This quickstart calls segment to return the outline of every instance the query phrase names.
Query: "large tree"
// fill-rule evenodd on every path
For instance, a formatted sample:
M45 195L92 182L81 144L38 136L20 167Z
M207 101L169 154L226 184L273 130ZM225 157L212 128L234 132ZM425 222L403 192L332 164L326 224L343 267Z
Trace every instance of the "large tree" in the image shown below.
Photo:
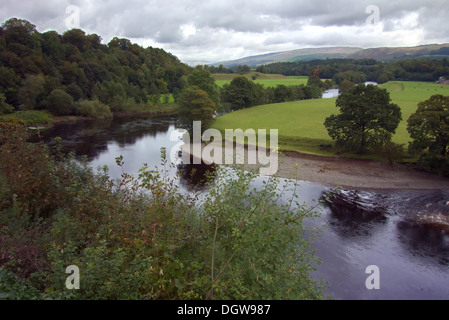
M239 76L233 79L230 84L223 87L221 95L223 103L229 104L229 109L233 110L237 110L246 108L254 106L258 104L263 98L263 88L253 82L245 77Z
M388 91L372 85L365 86L363 83L340 95L336 102L336 106L340 109L340 114L331 116L326 119L324 124L333 140L335 140L338 146L343 146L347 149L357 151L361 154L365 153L368 147L378 144L382 144L391 139L402 119L401 111L398 105L392 103Z
M192 86L184 89L179 99L180 112L179 112L177 128L186 129L192 138L193 128L193 121L201 121L201 133L208 129L213 123L216 110L216 104L209 97L206 91L203 90L196 86Z
M429 99L418 104L418 109L408 120L408 130L413 141L410 144L410 151L415 152L427 151L430 155L440 157L441 159L445 159L449 152L449 96L435 95Z
M219 88L215 82L215 80L209 71L204 69L196 69L190 73L187 77L187 86L195 86L206 92L211 100L216 104L216 108L220 108L220 97Z

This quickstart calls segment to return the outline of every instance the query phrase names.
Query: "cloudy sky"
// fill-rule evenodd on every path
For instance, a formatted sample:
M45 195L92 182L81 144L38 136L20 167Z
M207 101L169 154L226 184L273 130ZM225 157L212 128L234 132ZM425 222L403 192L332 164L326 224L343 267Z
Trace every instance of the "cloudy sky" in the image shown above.
M55 30L61 33L70 28L77 26L87 32L101 35L105 44L114 36L127 38L143 46L161 47L177 56L184 62L192 64L230 60L252 55L303 48L335 46L355 46L365 48L387 46L411 46L435 43L449 43L449 0L254 0L105 0L0 0L0 18L2 22L12 17L26 19L35 24L40 32Z

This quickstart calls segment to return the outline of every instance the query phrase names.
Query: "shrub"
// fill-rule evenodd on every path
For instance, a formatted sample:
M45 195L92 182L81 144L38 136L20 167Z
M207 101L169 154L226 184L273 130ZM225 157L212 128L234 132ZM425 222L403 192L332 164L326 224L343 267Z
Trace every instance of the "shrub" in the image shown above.
M63 90L59 89L54 89L47 98L44 104L46 107L52 114L60 116L65 115L71 115L74 111L74 104L72 96L67 93Z
M8 122L21 123L27 126L36 126L43 125L47 124L51 122L53 118L51 114L46 111L31 110L29 111L20 111L10 114L0 116L0 122Z
M20 130L5 128L5 135L1 135L0 183L0 297L12 299L284 299L320 299L321 288L309 275L317 261L309 249L310 235L302 223L304 217L313 215L315 211L295 202L294 198L283 206L278 203L278 192L283 192L290 187L273 178L266 180L262 189L256 189L252 185L255 174L238 169L232 170L220 169L216 179L209 182L209 191L201 198L182 194L177 185L164 171L151 170L146 164L140 171L138 179L124 173L118 181L110 180L106 169L96 173L85 163L68 158L57 162L40 145L29 145ZM70 265L78 266L81 273L80 290L70 291L65 289L65 268ZM167 168L166 153L162 151L162 167ZM117 158L117 163L123 167L123 158Z
M436 173L446 177L449 177L449 160L441 157L437 155L427 154L423 154L420 158L418 162L418 166L426 171L433 173Z
M12 113L14 112L14 108L6 102L6 98L4 94L2 93L0 93L0 115L2 115Z
M98 119L103 119L110 118L113 116L109 106L103 104L99 101L98 100L90 101L84 100L77 103L77 112L78 114L83 116L90 117Z

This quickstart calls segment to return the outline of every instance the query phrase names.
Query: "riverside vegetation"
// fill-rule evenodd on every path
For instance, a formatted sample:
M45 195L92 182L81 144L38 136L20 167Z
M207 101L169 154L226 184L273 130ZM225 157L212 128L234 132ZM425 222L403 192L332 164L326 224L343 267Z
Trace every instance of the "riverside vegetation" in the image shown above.
M106 167L96 173L84 163L62 155L58 146L51 154L45 144L28 144L26 132L20 125L2 124L0 130L0 297L6 299L321 299L322 286L309 277L318 261L308 247L317 233L303 227L303 218L315 216L314 208L308 208L292 199L288 203L280 204L278 199L285 188L295 188L295 185L286 185L271 177L260 190L250 186L255 175L238 169L231 171L219 169L215 179L209 182L209 190L204 196L180 194L175 182L165 174L169 168L163 149L159 170L152 170L148 164L143 167L136 178L124 173L119 180L110 180ZM81 275L79 291L65 289L66 269L69 265L78 265ZM123 167L125 159L119 157L116 164Z
M149 47L145 49L127 39L114 37L107 45L101 43L101 37L95 34L86 34L83 30L77 29L68 30L61 35L54 31L40 33L33 24L25 20L13 18L2 24L0 31L0 116L8 114L6 121L17 116L18 120L28 119L25 124L33 125L49 123L48 115L60 116L73 115L95 118L111 117L113 113L154 113L164 111L157 107L160 101L170 102L169 97L178 95L182 89L191 68L181 62L174 56L161 49ZM169 108L168 112L173 112L173 108Z

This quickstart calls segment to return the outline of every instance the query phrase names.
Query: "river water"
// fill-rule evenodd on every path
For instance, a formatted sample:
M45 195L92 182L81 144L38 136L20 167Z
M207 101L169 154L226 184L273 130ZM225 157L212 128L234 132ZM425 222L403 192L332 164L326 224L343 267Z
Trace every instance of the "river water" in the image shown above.
M337 299L449 299L449 231L441 228L438 224L422 223L417 217L426 217L437 216L443 219L449 217L449 190L433 191L424 191L392 190L388 191L352 190L359 198L368 201L370 205L380 208L381 214L374 216L360 216L350 207L337 210L324 206L320 209L321 217L305 222L309 227L324 227L322 234L312 246L322 263L312 275L318 279L323 279L328 285L328 294ZM58 125L44 133L44 140L51 145L54 137L61 137L65 151L74 151L78 157L86 156L91 166L95 168L107 165L111 177L118 178L122 171L115 165L115 158L123 154L125 164L124 168L127 173L136 174L143 164L158 165L160 161L160 150L163 146L168 152L179 143L180 133L175 128L174 118L141 119L118 118L107 121L88 121ZM302 201L313 206L330 187L315 183L300 181L297 193ZM370 274L366 274L366 268L371 265L378 265L380 273L380 289L368 290L365 283ZM181 178L181 185L186 193L192 185L188 178ZM253 183L257 186L261 185L264 178L260 177ZM281 201L287 201L292 194L285 194Z
M325 91L324 90L322 97L323 99L336 98L339 96L339 89L329 89ZM369 81L363 83L366 85L373 85L377 86L378 84L377 82Z

